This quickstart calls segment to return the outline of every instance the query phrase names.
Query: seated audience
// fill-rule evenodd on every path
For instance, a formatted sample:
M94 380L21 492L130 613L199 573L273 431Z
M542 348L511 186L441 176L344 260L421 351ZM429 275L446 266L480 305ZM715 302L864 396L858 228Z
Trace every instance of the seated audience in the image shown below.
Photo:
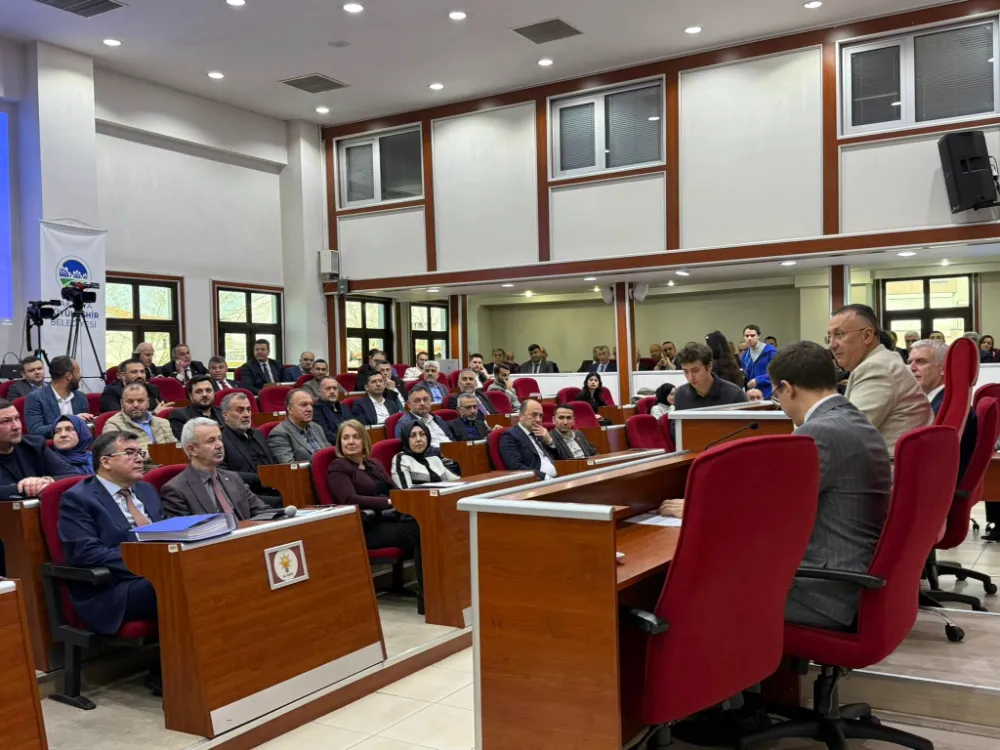
M743 371L729 347L729 342L720 331L715 331L706 336L706 344L713 352L713 372L721 378L741 388L746 384Z
M617 367L616 362L612 361L612 356L611 349L607 346L602 345L594 347L593 354L594 357L592 361L584 361L578 372L617 372Z
M380 373L376 372L369 375L365 387L366 395L357 399L353 404L351 411L352 417L366 426L383 425L390 415L400 411L401 407L397 399L386 399L385 394L385 381Z
M483 355L479 353L473 353L470 358L469 369L474 372L480 385L484 385L489 380L490 376L485 367L484 362Z
M283 380L287 382L295 382L299 378L306 374L310 374L316 358L315 354L309 351L305 351L300 355L298 364L284 369Z
M45 370L43 361L39 358L34 356L28 356L20 361L22 369L22 378L13 382L8 390L7 397L12 402L18 398L26 398L33 392L45 388Z
M173 403L165 403L157 386L146 383L146 369L141 360L137 359L124 360L118 367L117 374L117 382L106 386L102 394L100 404L101 413L116 411L120 408L124 389L129 385L136 384L144 384L152 409L157 410L164 408L171 407Z
M463 393L458 396L456 407L460 417L445 423L445 430L451 441L459 442L480 440L485 439L492 430L486 423L481 412L479 399L472 393ZM499 427L492 429L503 429Z
M519 366L522 374L541 374L558 373L559 371L555 363L550 363L543 355L543 349L537 344L531 344L528 349L529 356L529 360Z
M891 468L889 452L877 431L860 411L837 392L836 370L826 350L814 342L794 342L774 356L769 368L770 381L774 387L774 397L795 425L795 433L812 437L818 447L820 473L818 507L812 535L801 566L867 573L886 518L891 492ZM796 579L789 593L786 606L786 619L793 623L834 630L849 630L853 625L857 615L860 587L850 584L832 581Z
M909 350L915 342L921 339L921 336L919 332L911 330L905 332L904 337L904 341L906 349Z
M380 349L374 348L369 350L366 363L360 367L357 373L356 381L358 389L364 389L368 378L373 374L378 372L378 367L380 363L389 361L384 351Z
M506 357L506 351L502 348L494 348L492 351L492 361L486 364L485 367L486 372L495 377L495 370L498 365L510 364Z
M898 334L894 331L881 331L886 335L884 339L880 334L880 342L889 350L895 352L903 359L904 363L908 363L909 352L907 348L902 348L898 347Z
M661 346L661 357L653 369L658 371L665 370L675 370L680 369L677 350L675 344L670 341L664 341Z
M675 398L675 409L680 410L741 403L747 402L748 398L743 389L717 376L713 371L714 358L711 349L704 345L695 344L684 347L679 356L687 383L676 389Z
M577 372L586 373L592 371L597 366L599 359L600 345L598 345L593 347L592 352L592 359L583 361Z
M314 363L310 372L312 379L305 382L301 387L310 393L311 397L315 400L319 398L321 382L325 378L329 376L329 365L325 360L317 359ZM347 392L338 384L338 389L342 397L345 396Z
M649 355L648 359L651 360L651 365L641 361L637 364L637 369L641 371L643 370L647 371L652 370L662 357L662 348L660 344L652 344L649 348Z
M225 458L225 449L220 428L213 420L197 418L185 423L181 439L181 445L189 461L187 468L164 485L161 490L162 509L166 517L223 513L233 515L239 520L250 520L253 516L265 513L272 515L274 510L255 495L238 474L221 468Z
M433 403L442 403L448 397L450 389L447 384L439 382L440 364L434 360L427 360L424 365L424 370L423 383L429 390L431 394Z
M411 381L414 380L418 380L424 375L424 364L428 361L429 357L426 352L418 352L416 356L416 362L415 366L408 367L404 374L403 379Z
M93 443L92 433L86 422L74 415L60 417L56 424L53 436L53 450L80 475L92 475L94 471L90 449Z
M675 386L671 383L662 383L656 390L655 394L656 402L650 409L650 415L658 420L664 415L674 410L676 390Z
M450 409L457 409L457 395L466 394L473 395L479 403L480 412L484 415L494 415L498 413L490 400L483 394L477 390L479 383L475 372L470 369L460 371L457 383L459 394L454 394L448 397L444 403L444 407Z
M981 338L979 343L980 353L980 363L995 363L997 360L997 353L994 348L994 340L992 336L985 333Z
M88 402L86 396L79 391L81 376L79 364L69 356L57 356L50 361L49 367L51 379L49 386L35 390L27 397L25 404L25 417L27 424L27 430L30 434L50 438L59 417L65 415L76 415L88 422L93 422L94 418L88 411Z
M741 363L745 379L745 387L754 397L753 391L758 391L761 398L766 399L770 398L772 388L766 367L777 353L777 349L772 345L760 339L760 327L754 324L750 324L743 329L744 342L748 345L741 355Z
M776 349L778 348L778 344L777 339L773 336L768 336L764 338L765 344L769 344Z
M224 456L220 467L238 475L254 494L270 506L280 507L282 503L279 491L262 485L257 469L263 465L273 465L278 463L270 448L267 440L260 431L251 426L251 404L245 393L230 393L223 398L220 408L224 422L221 434L224 450Z
M601 407L610 406L613 404L606 403L603 394L603 384L599 374L595 372L591 372L585 379L583 387L572 400L584 402L591 406L596 415Z
M319 394L313 409L313 421L322 428L327 439L331 445L335 443L340 424L351 418L346 408L340 401L340 386L336 379L331 376L327 376L318 381L309 381L319 383Z
M402 433L401 439L402 443L400 451L392 460L392 478L399 489L406 489L423 484L459 480L460 477L447 469L438 456L428 453L430 446L430 434L428 429L422 422L414 421L407 424Z
M192 378L203 375L207 375L208 371L202 362L193 360L189 347L183 343L173 348L171 361L162 368L160 373L161 377L172 377L186 385Z
M432 398L430 390L425 383L419 383L414 385L409 394L408 399L409 412L398 420L395 428L393 437L400 440L402 433L408 424L418 421L422 422L428 429L431 439L431 454L436 455L439 451L441 443L450 442L449 434L444 421L432 412Z
M575 412L571 407L564 405L556 407L554 418L555 429L551 434L558 459L581 459L596 455L598 451L594 445L590 443L582 433L574 429Z
M294 389L286 395L286 419L269 433L268 443L274 456L278 463L286 463L310 461L316 452L330 446L321 427L313 421L313 403L308 393L301 389Z
M253 358L241 366L241 386L255 394L259 393L266 385L282 383L283 367L275 360L270 358L270 344L268 340L260 338L254 341L253 352Z
M208 366L209 374L212 380L213 389L217 392L220 391L244 387L236 381L228 379L229 370L228 364L224 358L214 354L209 360Z
M879 328L874 311L866 305L848 305L835 312L829 323L826 340L839 366L851 373L844 396L863 413L882 435L891 454L899 437L909 430L933 423L933 415L930 405L912 373L897 355L880 344Z
M501 364L494 368L494 381L487 389L487 391L499 391L506 394L514 410L519 410L520 404L509 378L511 374L510 368L506 364Z
M499 441L499 451L507 470L532 470L538 479L550 479L557 477L557 470L553 462L557 457L554 440L549 432L542 426L543 414L542 404L533 399L526 399L521 406L518 425L504 431Z
M79 473L53 450L48 447L43 437L23 434L20 418L17 410L9 400L0 398L0 501L39 496L43 489L57 479L74 476Z
M932 330L928 337L931 340L936 341L947 344L946 338L943 332L936 330Z
M381 362L378 367L378 372L382 377L385 388L384 391L384 397L389 400L396 402L401 410L405 403L407 391L404 382L396 374L391 364L387 362Z
M134 383L125 387L120 404L121 410L105 422L104 431L115 431L133 433L137 435L137 440L144 454L145 470L152 468L156 465L148 456L148 445L174 443L176 439L169 421L151 413L149 409L149 399L146 385L142 383Z
M139 359L144 365L146 369L146 381L147 383L154 377L159 377L162 373L162 368L153 363L155 354L155 350L152 344L147 342L141 342L135 349L133 353L133 357Z
M205 417L217 422L221 426L223 422L221 412L214 404L214 388L209 375L198 375L189 380L186 386L186 390L190 403L188 407L172 409L168 418L171 428L176 440L180 439L184 424L191 419L199 417Z

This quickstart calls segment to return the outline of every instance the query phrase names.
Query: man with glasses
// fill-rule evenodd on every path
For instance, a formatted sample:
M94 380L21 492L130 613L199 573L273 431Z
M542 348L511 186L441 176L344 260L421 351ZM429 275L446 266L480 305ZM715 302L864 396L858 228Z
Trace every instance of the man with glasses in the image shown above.
M909 368L897 354L888 350L880 343L879 328L874 311L866 305L854 304L838 309L829 322L826 341L838 365L850 374L845 397L863 413L882 435L891 455L897 441L906 431L933 423L933 414L930 404Z

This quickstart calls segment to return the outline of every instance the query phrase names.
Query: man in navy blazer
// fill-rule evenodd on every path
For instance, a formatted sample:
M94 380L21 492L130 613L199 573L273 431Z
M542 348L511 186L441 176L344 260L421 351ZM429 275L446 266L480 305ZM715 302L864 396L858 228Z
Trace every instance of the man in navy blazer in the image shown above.
M278 384L282 382L285 369L274 360L270 358L270 343L265 339L259 339L254 342L254 358L245 363L241 368L241 386L257 395L267 384Z
M390 415L401 411L401 407L397 399L385 398L385 382L381 373L376 372L369 375L365 387L367 395L357 399L352 406L352 417L367 426L383 424Z
M541 404L533 399L526 399L521 406L518 425L507 430L501 435L498 448L504 464L508 470L532 470L538 479L542 480L557 477L557 472L554 462L557 457L552 436L542 425L543 411Z
M67 356L57 356L51 360L49 368L51 380L49 387L44 387L33 392L28 396L25 405L25 415L28 433L51 439L56 422L62 415L77 415L87 421L93 421L94 417L88 411L88 402L86 396L79 391L81 374L78 362Z
M88 627L100 634L115 634L126 621L155 619L157 614L155 593L149 581L132 573L122 561L120 546L122 542L136 540L134 529L162 519L160 499L152 485L141 481L143 474L143 455L135 433L112 432L102 434L94 443L92 453L96 475L81 482L63 494L59 510L58 531L67 566L92 568L106 567L112 576L109 584L97 587L86 584L69 584L69 594L75 611Z

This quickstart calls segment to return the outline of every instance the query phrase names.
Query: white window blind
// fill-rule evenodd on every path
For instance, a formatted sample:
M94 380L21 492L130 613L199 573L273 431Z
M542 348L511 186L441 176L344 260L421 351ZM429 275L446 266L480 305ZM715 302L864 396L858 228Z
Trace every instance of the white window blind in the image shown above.
M915 84L915 115L918 122L930 121L993 112L995 107L994 92L994 31L992 22L918 36L914 40Z
M404 133L386 136L379 139L382 200L410 199L422 195L421 144L421 131L410 131Z
M662 142L661 129L662 123L661 88L657 86L608 95L605 104L606 138L606 167L614 168L662 160Z
M339 146L340 194L341 206L350 208L375 203L415 199L423 196L422 157L423 143L419 127L403 130L341 142Z
M345 167L347 187L347 201L352 202L373 200L375 196L374 173L374 146L370 143L345 149Z
M596 166L595 136L596 132L595 104L592 102L573 106L562 107L559 112L560 171L568 171Z
M901 87L901 49L898 45L857 52L851 56L851 101L852 111L851 122L855 127L900 120L902 116Z

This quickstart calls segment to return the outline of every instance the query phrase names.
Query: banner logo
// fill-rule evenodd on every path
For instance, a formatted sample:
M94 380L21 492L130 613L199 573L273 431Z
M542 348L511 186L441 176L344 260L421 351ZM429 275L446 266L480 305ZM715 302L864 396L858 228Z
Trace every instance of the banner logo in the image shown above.
M291 543L265 550L265 556L270 588L273 590L309 579L302 540Z
M76 257L71 256L62 259L59 263L57 271L57 275L59 282L62 287L66 287L77 282L89 282L91 278L90 270L84 261Z

